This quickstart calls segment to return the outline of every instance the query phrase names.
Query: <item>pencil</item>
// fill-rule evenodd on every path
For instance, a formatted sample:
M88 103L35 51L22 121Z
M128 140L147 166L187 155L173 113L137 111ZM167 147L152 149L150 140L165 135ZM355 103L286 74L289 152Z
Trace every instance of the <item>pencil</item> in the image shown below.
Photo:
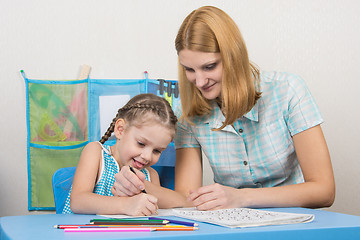
M170 222L168 223L181 224L179 225L192 226L198 226L198 224L197 223L189 222L182 221L169 219L165 219L156 217L150 217L147 219L152 220L166 220Z
M166 226L162 227L156 227L151 229L155 229L157 231L192 231L200 229L198 227L194 227L178 226Z
M127 228L136 227L134 228L143 227L159 227L168 226L166 225L100 225L88 224L90 225L78 226L77 228L90 228L103 227L120 228ZM71 228L75 228L76 227L69 227ZM68 227L63 227L66 228Z
M93 221L95 222L91 222L91 224L98 225L165 225L169 222L168 221L158 222L152 222L136 221L126 222L108 221Z
M155 231L155 229L147 227L148 228L65 228L64 231L67 232L148 232Z
M129 165L130 170L136 175L136 173L133 168ZM144 193L147 193L145 190L145 189L140 192Z
M78 225L54 225L54 228L60 229L71 228L87 228L104 227L110 227L114 228L116 227L120 228L121 227L125 228L138 227L160 227L165 226L161 224L157 225L143 225L145 224L137 225L110 225L108 224L104 225L86 224L80 224Z
M165 224L169 223L169 220L163 219L144 219L120 218L106 218L102 219L92 219L91 218L90 223L97 222L117 222L122 224L123 223L135 223L133 222L142 223L152 223Z
M82 224L76 225L78 224L73 224L71 225L54 225L54 228L60 229L71 228L77 228L81 226L93 226L89 224Z

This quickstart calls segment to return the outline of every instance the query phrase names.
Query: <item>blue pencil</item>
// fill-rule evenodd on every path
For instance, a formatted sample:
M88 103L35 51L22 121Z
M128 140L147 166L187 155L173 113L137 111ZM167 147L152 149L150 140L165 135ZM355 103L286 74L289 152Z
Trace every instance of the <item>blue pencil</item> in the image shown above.
M166 220L170 222L168 223L181 224L179 225L192 226L198 226L198 224L196 223L182 221L176 220L167 219L155 217L150 217L147 219L152 220Z

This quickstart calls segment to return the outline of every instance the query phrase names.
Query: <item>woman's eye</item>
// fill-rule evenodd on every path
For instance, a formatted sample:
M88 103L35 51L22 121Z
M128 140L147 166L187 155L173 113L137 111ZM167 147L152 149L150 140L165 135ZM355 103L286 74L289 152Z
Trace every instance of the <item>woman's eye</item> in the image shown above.
M195 71L191 68L184 67L185 71L189 72L193 72Z
M215 63L208 65L203 68L208 71L211 70L212 70L218 65Z
M141 142L138 142L138 145L143 146L145 146L145 144Z

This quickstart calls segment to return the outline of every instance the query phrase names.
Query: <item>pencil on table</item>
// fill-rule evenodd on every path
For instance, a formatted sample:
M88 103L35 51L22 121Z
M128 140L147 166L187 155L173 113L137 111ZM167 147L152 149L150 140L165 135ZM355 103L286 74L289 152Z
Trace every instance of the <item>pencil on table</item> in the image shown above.
M200 229L197 227L192 227L178 226L166 226L162 227L159 227L151 228L157 231L192 231Z
M151 227L147 227L127 228L122 228L124 227L118 228L106 227L86 228L65 228L64 231L67 232L141 232L162 231L192 231L200 229L196 227L177 227L173 226L175 227L154 227L156 228Z
M178 224L188 226L198 226L198 224L197 223L189 222L182 221L169 219L165 219L156 217L150 217L147 219L152 220L166 220L170 222L168 223Z
M54 225L54 228L60 229L73 228L95 228L97 227L102 228L106 227L119 228L129 228L146 227L157 227L168 226L166 225L161 225L163 224L157 225L148 225L144 224L138 225L126 225L128 224L123 225L119 224L120 225L110 225L108 224L104 225L86 224L81 224L77 225Z
M169 223L169 221L165 220L160 221L148 220L140 220L122 221L114 221L116 220L109 221L105 221L98 219L99 220L92 221L89 223L96 225L165 225Z
M147 232L156 231L153 229L148 227L146 228L65 228L64 231L67 232Z

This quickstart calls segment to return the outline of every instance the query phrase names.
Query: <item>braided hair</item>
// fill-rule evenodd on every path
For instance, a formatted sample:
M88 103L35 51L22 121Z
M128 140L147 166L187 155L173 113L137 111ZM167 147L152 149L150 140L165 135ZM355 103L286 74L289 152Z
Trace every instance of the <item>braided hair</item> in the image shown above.
M106 132L102 137L100 141L102 144L106 142L114 131L115 124L118 119L122 118L126 121L129 126L136 125L140 125L144 123L148 120L150 120L154 117L162 124L166 127L173 130L175 134L176 128L177 118L174 113L169 103L163 98L149 93L147 94L140 94L130 99L128 103L118 110L116 117L112 121L109 127Z

